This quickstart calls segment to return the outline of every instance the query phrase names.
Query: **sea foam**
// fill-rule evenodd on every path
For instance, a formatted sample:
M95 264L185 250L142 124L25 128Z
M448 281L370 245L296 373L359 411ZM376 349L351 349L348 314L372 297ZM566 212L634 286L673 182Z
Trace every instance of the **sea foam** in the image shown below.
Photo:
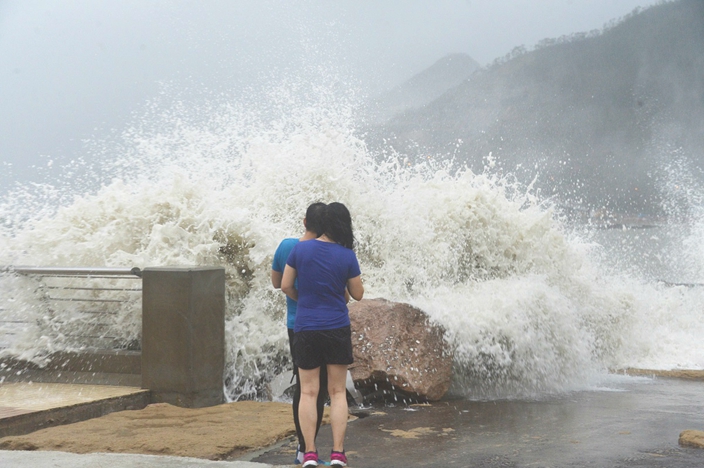
M283 294L272 288L269 277L273 252L281 238L302 234L304 210L311 202L345 202L352 214L366 297L408 302L422 309L445 328L455 356L453 392L469 398L527 397L584 388L610 370L632 366L664 368L704 366L704 329L698 317L704 303L700 289L668 286L601 269L595 245L570 233L548 203L509 176L494 174L490 160L484 173L478 175L435 156L413 165L390 149L385 155L371 154L358 134L349 108L322 92L317 102L302 103L281 94L261 113L230 103L194 108L177 103L165 111L154 111L124 132L118 142L95 148L87 186L76 186L76 176L50 184L17 186L1 202L0 265L148 267L174 265L214 265L226 268L227 286L227 394L229 399L262 398L267 381L290 366ZM3 319L24 318L26 325L4 353L39 360L52 351L90 347L79 331L96 326L75 307L60 307L45 300L34 279L7 274L0 279ZM115 307L99 332L124 345L140 340L140 299L131 297Z

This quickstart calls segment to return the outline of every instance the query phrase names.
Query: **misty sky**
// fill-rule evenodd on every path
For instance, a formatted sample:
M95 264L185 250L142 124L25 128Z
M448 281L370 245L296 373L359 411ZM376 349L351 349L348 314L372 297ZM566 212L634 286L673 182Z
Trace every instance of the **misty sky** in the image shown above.
M46 166L49 160L64 161L86 153L82 140L103 138L113 129L119 132L134 116L142 113L146 101L169 90L181 100L204 89L236 95L235 91L279 82L285 77L303 77L313 68L323 65L371 95L395 86L449 53L465 52L484 66L519 45L532 46L541 39L600 28L609 20L623 16L638 6L649 6L657 0L307 0L298 1L234 0L0 0L0 194L15 180L36 180L35 166Z

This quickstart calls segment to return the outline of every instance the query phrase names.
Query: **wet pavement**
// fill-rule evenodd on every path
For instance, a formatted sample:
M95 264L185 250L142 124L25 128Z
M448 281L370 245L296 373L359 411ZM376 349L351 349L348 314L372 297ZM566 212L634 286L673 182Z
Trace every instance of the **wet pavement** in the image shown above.
M679 432L687 429L704 430L704 382L659 378L612 376L599 389L530 401L473 401L450 399L430 405L399 405L351 409L359 418L348 425L346 445L351 468L443 466L487 468L510 467L544 467L687 468L704 467L704 449L683 448L678 445ZM198 466L221 467L292 466L295 444L291 439L229 462L215 462L185 458L144 455L98 454L81 455L55 452L0 452L0 466L69 468L94 466L155 468ZM321 454L325 459L331 446L330 426L323 426L318 441Z
M456 399L443 401L427 406L377 406L365 409L351 409L361 418L348 424L346 443L350 468L379 467L435 466L491 468L498 467L655 467L682 468L704 467L704 449L683 448L678 445L679 432L687 429L704 430L704 382L657 378L611 376L601 388L535 401L502 401L480 402ZM277 465L291 464L295 445L290 440L244 458L252 461ZM330 426L323 426L317 440L322 459L327 457L331 446Z

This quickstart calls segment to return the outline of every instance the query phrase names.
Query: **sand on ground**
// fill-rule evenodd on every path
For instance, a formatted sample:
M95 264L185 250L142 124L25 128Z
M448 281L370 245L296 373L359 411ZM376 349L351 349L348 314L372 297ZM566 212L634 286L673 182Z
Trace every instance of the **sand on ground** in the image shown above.
M0 450L51 450L78 453L126 453L193 457L214 460L221 460L236 457L244 453L268 446L293 435L295 431L290 403L243 401L196 409L182 408L163 403L149 405L145 409L116 412L97 418L71 424L44 429L23 436L10 436L0 439ZM330 418L326 413L325 423Z

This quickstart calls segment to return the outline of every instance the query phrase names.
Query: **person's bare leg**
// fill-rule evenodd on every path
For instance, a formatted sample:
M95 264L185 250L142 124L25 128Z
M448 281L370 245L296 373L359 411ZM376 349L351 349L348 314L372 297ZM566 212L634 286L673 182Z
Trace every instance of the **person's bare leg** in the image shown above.
M344 441L348 416L348 410L346 394L346 387L347 365L327 365L328 377L328 389L330 400L330 407L331 425L333 437L333 450L341 453L344 449Z
M319 390L319 376L320 368L308 370L298 368L299 376L301 380L301 394L298 411L300 424L305 443L305 448L306 452L311 452L316 451L315 438L316 433L317 411L316 403Z

